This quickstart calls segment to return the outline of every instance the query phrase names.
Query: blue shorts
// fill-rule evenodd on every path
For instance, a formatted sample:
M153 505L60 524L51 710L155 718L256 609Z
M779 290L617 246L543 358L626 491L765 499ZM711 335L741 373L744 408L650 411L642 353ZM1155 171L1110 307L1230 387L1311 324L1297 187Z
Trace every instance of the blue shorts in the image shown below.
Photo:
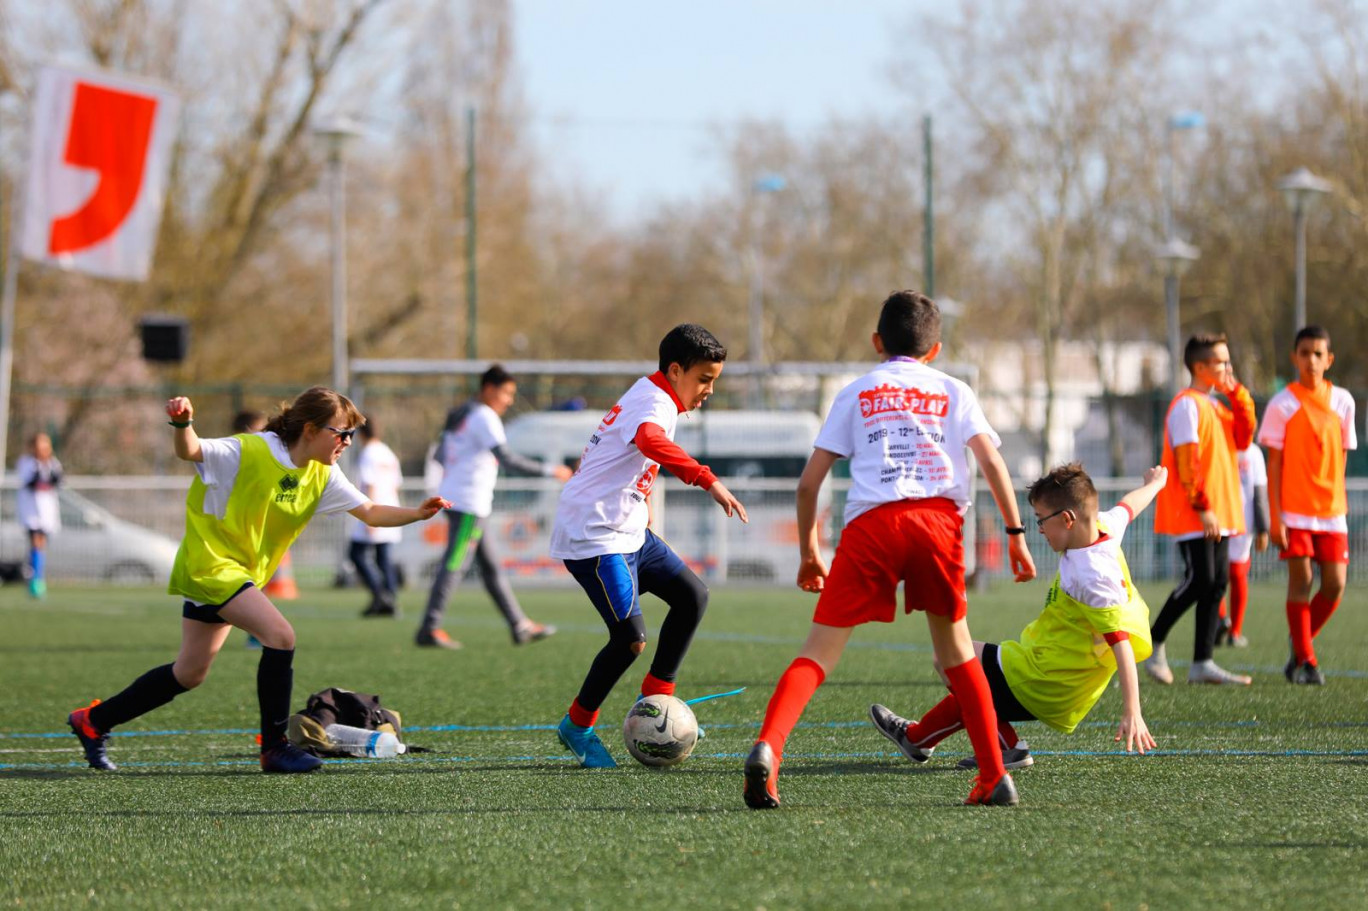
M606 624L610 627L641 614L640 592L653 592L658 585L674 578L687 569L686 564L665 542L648 529L644 544L638 551L628 554L610 554L584 559L563 561L566 567L588 595Z

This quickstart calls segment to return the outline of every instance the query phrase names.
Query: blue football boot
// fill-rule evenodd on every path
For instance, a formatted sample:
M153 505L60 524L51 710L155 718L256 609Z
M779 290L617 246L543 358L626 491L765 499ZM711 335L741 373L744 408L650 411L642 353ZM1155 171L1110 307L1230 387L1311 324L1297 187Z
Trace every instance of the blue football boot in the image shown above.
M557 734L560 741L575 757L583 768L616 768L617 764L599 738L590 727L584 727L574 724L567 713L557 727Z

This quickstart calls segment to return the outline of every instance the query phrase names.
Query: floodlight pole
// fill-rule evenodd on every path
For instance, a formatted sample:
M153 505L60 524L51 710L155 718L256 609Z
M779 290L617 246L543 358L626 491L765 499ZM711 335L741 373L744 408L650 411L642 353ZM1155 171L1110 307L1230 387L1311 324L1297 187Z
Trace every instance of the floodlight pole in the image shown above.
M342 118L314 126L313 133L327 143L331 204L330 232L332 340L332 385L335 390L349 395L350 380L348 342L348 317L346 275L345 202L345 172L344 147L348 140L362 133L360 125L348 119Z
M467 108L467 159L466 182L466 277L467 323L466 358L472 360L477 358L478 339L477 264L477 215L476 194L477 190L476 155L476 112L474 106Z
M753 179L750 189L755 204L752 210L752 223L750 252L751 264L751 280L749 298L749 318L748 359L756 368L753 389L753 407L760 407L763 401L764 378L760 370L765 361L763 321L764 299L764 276L763 243L760 234L765 220L756 216L762 195L776 193L784 189L786 185L785 179L779 174L766 174Z
M924 293L931 298L935 298L934 218L932 118L928 113L923 119L924 173L924 219L923 242L924 274Z
M1277 183L1293 213L1295 228L1295 278L1294 333L1307 325L1306 288L1306 233L1308 212L1316 199L1331 192L1333 187L1330 182L1316 176L1303 166Z

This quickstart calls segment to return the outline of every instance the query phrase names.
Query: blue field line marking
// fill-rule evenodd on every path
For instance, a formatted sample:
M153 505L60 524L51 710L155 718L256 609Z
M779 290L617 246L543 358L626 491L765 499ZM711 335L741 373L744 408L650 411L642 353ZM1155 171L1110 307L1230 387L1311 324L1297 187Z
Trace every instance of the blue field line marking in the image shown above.
M1368 757L1368 750L1294 750L1156 749L1143 754L1112 750L1086 750L1032 751L1036 757L1130 759L1199 757L1214 758L1347 758ZM414 764L457 764L514 762L571 763L574 757L563 754L552 755L484 756L432 756L385 759L327 759L324 765L359 766L393 763ZM244 759L207 761L152 761L120 762L122 768L197 768L257 766L258 761ZM820 760L901 759L901 752L889 751L834 752L788 752L785 759ZM0 763L0 771L85 769L85 762L71 761L62 763ZM694 754L698 758L743 760L747 753ZM947 759L969 754L945 753Z
M426 726L408 725L403 728L405 733L422 732L497 733L555 731L557 724L483 725L469 725L452 723ZM258 729L239 729L165 730L112 732L109 736L120 738L214 735L256 735ZM1268 727L1268 723L1255 719L1220 721L1180 721L1160 722L1155 725L1156 729L1197 727L1226 728L1249 728ZM871 727L869 720L853 721L799 722L797 727L807 729L847 729ZM18 733L0 732L0 739L59 739L73 736L70 731L55 732ZM1362 722L1315 722L1304 725L1276 725L1282 728L1302 727L1313 728L1368 728L1368 721ZM757 729L760 725L759 721L738 723L711 723L705 726L712 730ZM1082 721L1078 727L1106 728L1115 726L1118 722L1111 720ZM596 730L611 730L617 728L616 724L596 724Z

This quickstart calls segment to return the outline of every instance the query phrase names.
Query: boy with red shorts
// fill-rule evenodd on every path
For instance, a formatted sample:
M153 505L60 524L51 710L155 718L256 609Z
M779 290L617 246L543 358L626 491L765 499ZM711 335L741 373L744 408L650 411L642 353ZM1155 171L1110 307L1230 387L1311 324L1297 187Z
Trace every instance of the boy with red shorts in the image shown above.
M1270 541L1279 547L1289 573L1286 609L1293 651L1284 673L1290 683L1320 685L1326 682L1318 664L1312 642L1338 606L1345 587L1349 557L1345 472L1347 451L1357 448L1353 395L1323 378L1334 361L1329 332L1320 326L1306 326L1297 333L1292 358L1299 379L1270 398L1257 441L1267 449L1270 510ZM1320 590L1311 598L1313 558L1321 570Z
M839 659L854 627L869 622L893 622L897 612L896 585L906 582L906 611L925 610L935 653L961 706L980 772L966 804L1015 805L1018 793L1003 765L991 692L967 628L962 525L970 500L970 471L964 449L972 450L1007 526L1011 564L1017 581L1029 581L1035 575L1009 473L996 448L999 442L968 385L928 366L940 352L940 313L933 300L913 291L901 291L886 299L872 341L885 363L841 390L815 443L815 449L798 483L797 506L801 558L798 587L820 594L807 642L777 683L756 743L745 761L744 801L754 810L778 807L777 774L786 740L812 696ZM845 528L829 575L821 555L816 524L818 491L839 458L849 459L852 482L845 513Z

